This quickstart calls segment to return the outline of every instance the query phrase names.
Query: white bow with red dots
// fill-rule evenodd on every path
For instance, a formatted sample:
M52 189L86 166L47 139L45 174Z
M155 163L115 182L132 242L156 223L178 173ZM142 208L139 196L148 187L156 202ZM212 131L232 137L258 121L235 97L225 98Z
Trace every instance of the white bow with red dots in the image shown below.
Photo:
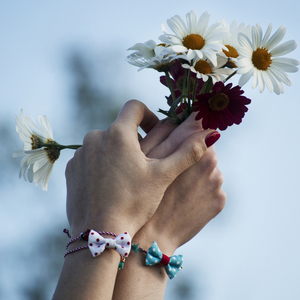
M125 233L119 235L115 238L114 239L110 238L106 238L102 237L99 233L93 230L91 230L89 234L88 243L89 248L93 256L96 257L102 253L105 249L114 249L121 255L125 257L129 255L131 248L131 238L129 234L130 233L124 232Z

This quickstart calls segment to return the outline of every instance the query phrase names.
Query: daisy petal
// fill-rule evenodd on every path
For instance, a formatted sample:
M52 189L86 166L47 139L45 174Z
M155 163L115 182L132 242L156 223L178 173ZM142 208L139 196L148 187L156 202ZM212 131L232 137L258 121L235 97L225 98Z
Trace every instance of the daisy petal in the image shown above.
M262 40L261 45L263 47L264 47L271 33L272 29L272 24L270 23Z
M281 56L287 54L291 52L297 48L297 45L295 41L293 40L291 40L284 43L283 43L276 47L271 51L271 55L274 57Z
M281 26L270 38L266 43L265 46L267 49L271 49L280 43L282 39L283 39L286 32L286 28L283 26Z
M253 74L253 70L249 71L248 73L242 74L242 75L239 80L239 86L243 86L244 85L249 81Z
M292 73L296 72L298 71L298 67L296 67L290 64L275 61L275 60L274 58L272 65L272 66L280 69L285 72Z

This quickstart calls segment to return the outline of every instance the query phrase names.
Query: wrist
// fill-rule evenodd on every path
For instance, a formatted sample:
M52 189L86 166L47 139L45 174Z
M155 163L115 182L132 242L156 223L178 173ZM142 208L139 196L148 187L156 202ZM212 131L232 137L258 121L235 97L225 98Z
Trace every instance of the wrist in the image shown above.
M96 231L105 231L113 233L117 235L119 235L125 232L129 233L131 237L134 236L137 231L137 229L133 226L131 222L127 222L124 220L113 217L109 218L102 218L100 215L99 217L94 219L90 218L87 222L82 222L78 223L75 225L69 225L71 226L72 238L79 236L88 229L92 229Z
M139 244L139 246L146 250L150 248L154 241L156 242L163 253L169 256L173 255L176 249L178 248L175 241L172 237L172 236L168 234L161 229L159 230L156 225L152 222L149 222L143 226L136 234L133 239L134 244Z

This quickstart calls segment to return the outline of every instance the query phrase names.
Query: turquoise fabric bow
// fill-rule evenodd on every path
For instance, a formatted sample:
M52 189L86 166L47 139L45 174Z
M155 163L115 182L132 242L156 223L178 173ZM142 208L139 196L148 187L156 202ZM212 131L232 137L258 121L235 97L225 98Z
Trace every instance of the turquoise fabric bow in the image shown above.
M169 261L165 267L166 272L170 279L174 278L179 270L180 270L183 262L183 256L181 255L176 255L172 256L169 258L162 253L158 246L156 242L154 241L152 245L147 252L146 257L145 264L151 266L152 266L159 263L163 260L169 259Z

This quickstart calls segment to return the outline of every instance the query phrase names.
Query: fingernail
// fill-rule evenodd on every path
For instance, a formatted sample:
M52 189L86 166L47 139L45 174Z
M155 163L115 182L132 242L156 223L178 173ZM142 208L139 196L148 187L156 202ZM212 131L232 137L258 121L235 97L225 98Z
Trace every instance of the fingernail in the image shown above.
M219 132L217 131L215 131L207 135L205 139L205 143L207 147L207 148L213 145L220 137L221 136Z

